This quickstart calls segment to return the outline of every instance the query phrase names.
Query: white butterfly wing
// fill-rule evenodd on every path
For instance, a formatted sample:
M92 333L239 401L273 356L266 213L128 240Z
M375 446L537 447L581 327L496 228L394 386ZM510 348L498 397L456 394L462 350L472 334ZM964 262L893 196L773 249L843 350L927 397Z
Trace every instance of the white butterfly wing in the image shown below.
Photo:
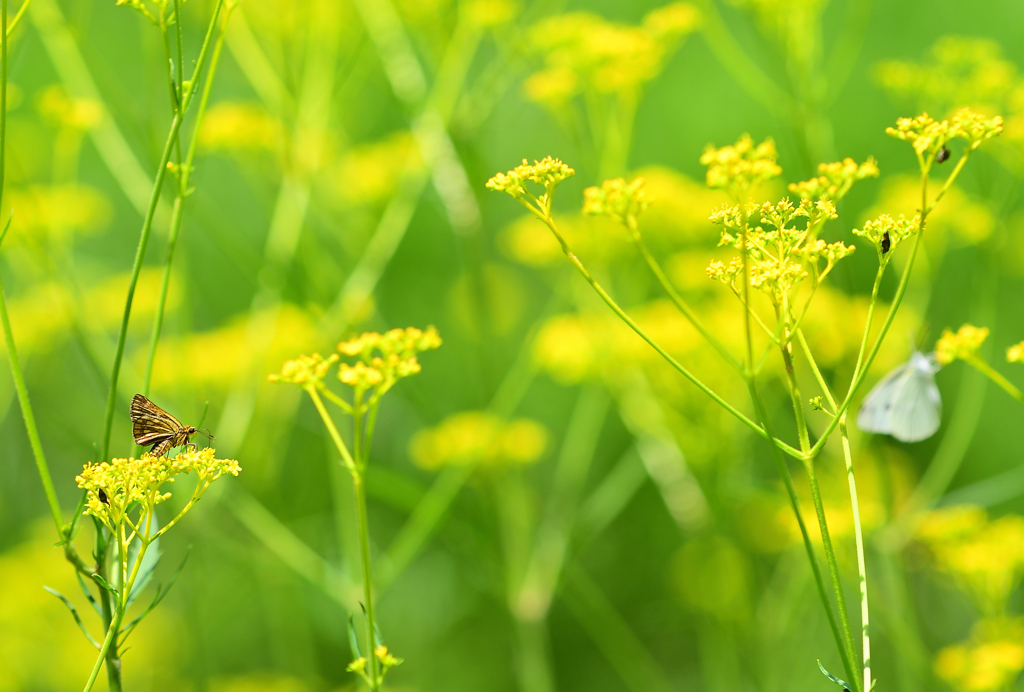
M933 373L929 370L918 368L912 368L902 387L894 395L895 399L890 422L890 432L895 438L904 442L916 442L932 436L937 430L941 421L941 397L935 382Z
M903 389L905 381L911 374L912 367L909 362L893 370L877 383L865 398L858 413L857 424L862 431L880 434L892 434L893 409L897 395Z

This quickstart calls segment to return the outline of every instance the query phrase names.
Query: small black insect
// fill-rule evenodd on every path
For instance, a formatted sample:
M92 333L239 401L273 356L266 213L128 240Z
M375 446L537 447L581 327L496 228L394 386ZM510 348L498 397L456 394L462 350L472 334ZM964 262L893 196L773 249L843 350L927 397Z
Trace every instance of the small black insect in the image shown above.
M889 249L890 251L891 243L890 236L888 231L886 231L883 236L881 240L881 251L883 255L888 253Z
M102 488L98 488L98 497L100 501L104 504L109 506L109 501L106 494Z
M937 154L935 159L938 164L941 164L947 160L948 160L951 154L947 147L944 144Z

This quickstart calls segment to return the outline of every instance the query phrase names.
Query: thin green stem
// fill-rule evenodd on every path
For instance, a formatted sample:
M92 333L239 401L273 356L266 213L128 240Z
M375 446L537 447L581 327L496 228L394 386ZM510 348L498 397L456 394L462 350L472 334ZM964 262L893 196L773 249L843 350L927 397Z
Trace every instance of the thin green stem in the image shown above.
M848 478L855 537L861 605L862 653L863 673L861 682L863 691L870 691L872 684L870 656L869 615L869 605L867 583L865 553L861 518L850 444L845 413L841 418L839 427Z
M172 121L154 183L142 229L130 280L115 354L107 403L100 459L109 459L110 438L116 401L118 377L123 356L134 295L153 223L169 161L185 114L198 86L198 78L201 73L224 0L218 0L214 13L207 31L193 75L189 92L185 95L181 106Z
M986 361L979 357L975 356L967 359L965 361L975 368L990 379L1008 394L1019 402L1024 403L1024 393L1014 385L1000 373L992 368Z
M886 335L894 320L899 307L908 287L910 275L921 244L927 215L927 172L922 172L922 210L920 217L919 226L909 259L901 277L896 293L874 343L866 358L858 356L859 366L856 370L847 394L835 412L835 416L810 451L812 457L817 455L839 423L839 419L848 409L852 402L853 398L866 376L871 364L879 351ZM880 267L869 311L869 318L877 297L877 286L880 281L882 269ZM862 345L861 355L868 339L869 325L865 329Z
M748 380L748 387L757 414L769 432L769 439L777 469L785 487L790 504L799 528L804 546L815 582L819 598L825 611L847 676L852 679L854 675L853 660L849 654L840 631L832 605L827 593L811 540L801 511L799 498L794 487L791 475L784 459L780 452L780 446L772 431L772 427L764 404L757 389L755 377Z
M346 467L353 476L355 478L359 471L358 467L342 437L325 407L317 389L312 386L305 388L312 399L316 408L329 432L333 441L341 456Z
M823 547L836 601L843 647L850 662L856 660L856 652L844 593L839 575L838 566L829 531L814 467L814 458L809 455L810 446L808 430L799 386L796 376L788 343L781 350L785 366L787 382L794 409L801 449L806 456L803 461L805 470L807 474L821 534ZM859 690L863 691L863 682L859 678L859 673L854 669L853 683ZM789 342L790 336L784 341Z
M627 325L662 356L668 363L702 391L763 438L770 439L763 428L743 414L723 399L677 361L640 327L632 319L597 282L578 258L573 253L560 233L549 214L525 201L520 201L548 226L559 242L564 253L584 278L618 317L624 321ZM791 446L780 441L779 446L794 458L801 458L802 454Z
M369 532L368 517L364 479L362 474L358 474L353 477L353 484L357 506L357 515L363 578L364 605L366 609L367 663L367 671L369 676L371 692L377 692L380 688L381 681L378 672L377 658L375 650L375 619L372 588L372 569L370 559Z
M743 372L743 366L714 334L705 327L694 312L671 283L659 264L647 247L640 234L627 224L631 237L648 266L679 311L688 319L693 326L722 356L731 366L739 372Z

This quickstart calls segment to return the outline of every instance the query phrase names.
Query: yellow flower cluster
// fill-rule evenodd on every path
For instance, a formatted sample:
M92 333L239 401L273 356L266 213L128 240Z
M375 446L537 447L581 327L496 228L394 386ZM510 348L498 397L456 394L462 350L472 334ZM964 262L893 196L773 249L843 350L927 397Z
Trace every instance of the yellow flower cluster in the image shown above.
M550 196L557 185L575 174L574 170L558 159L549 156L540 161L536 161L531 166L525 158L521 165L505 173L498 173L487 181L486 187L492 190L505 192L518 199L529 194L525 183L531 182L544 187L546 195Z
M788 186L789 191L805 199L837 201L847 193L854 182L870 177L879 177L877 162L871 157L863 163L859 164L851 158L845 158L842 162L824 163L818 165L819 176L797 183L793 183Z
M938 362L944 364L948 364L957 359L970 360L977 356L978 351L990 332L989 328L979 328L969 324L964 324L955 334L946 328L935 346L935 355Z
M984 141L1001 133L1003 128L1003 119L999 116L988 118L967 108L963 108L955 113L950 120L937 121L925 113L913 118L898 118L896 127L886 127L886 133L898 139L910 142L919 156L924 156L928 162L932 162L941 149L954 139L959 138L967 140L967 149L974 150Z
M627 183L624 178L604 181L601 187L588 187L584 192L583 213L590 215L606 215L624 224L634 232L637 228L636 223L638 216L649 206L650 201L643 188L645 182L643 178L637 178Z
M1010 362L1024 363L1024 342L1021 342L1008 348L1006 354L1007 361Z
M284 362L280 374L272 374L267 378L272 382L281 382L295 384L305 387L317 387L322 386L322 382L331 366L340 359L338 354L331 354L326 359L317 352L310 355L301 355L297 358Z
M420 431L413 438L410 444L410 455L417 465L429 470L436 470L448 466L464 466L477 465L495 467L507 465L524 465L536 461L543 453L547 445L548 435L543 426L533 420L521 419L505 421L491 414L483 412L465 412L449 417L436 427Z
M774 205L767 203L759 206L750 204L722 209L712 215L710 220L723 226L719 246L728 245L747 255L750 284L767 292L779 304L784 303L784 298L798 282L811 275L817 284L832 270L836 262L852 253L856 249L839 241L828 243L815 237L825 222L836 217L835 208L831 201L803 199L796 206L787 198ZM738 292L737 282L743 271L743 257L736 257L728 263L713 261L707 268L708 276L727 284L734 292ZM806 219L806 225L802 228L792 224L796 219ZM751 219L759 219L761 225L749 229ZM821 267L821 259L825 259L825 266Z
M893 252L899 244L919 230L920 218L917 214L910 220L901 215L896 220L887 214L883 214L873 220L865 222L863 229L856 229L852 231L854 235L865 238L875 245L881 263L887 263Z
M700 158L700 163L708 167L706 178L707 185L714 189L726 189L742 194L753 185L779 176L783 169L776 163L777 153L774 141L770 138L755 146L749 134L744 134L736 144L716 149L709 145Z
M421 368L417 358L418 353L436 348L442 344L435 327L429 327L425 330L411 327L406 329L394 329L384 333L369 332L340 343L337 348L341 355L360 358L353 364L341 363L338 372L339 381L361 392L376 386L380 395L392 386L397 380L420 372ZM307 389L318 389L323 387L323 381L332 366L342 358L337 352L325 358L318 352L285 362L280 373L269 375L270 382L281 382L299 385Z
M970 596L983 614L996 615L1002 613L1010 596L1024 573L1024 516L1008 515L992 520L980 507L964 506L930 512L919 525L917 538L928 547L936 568L953 576Z
M630 94L660 73L670 53L678 44L680 38L694 31L699 25L700 17L697 9L688 3L678 2L653 11L646 16L641 26L631 26L609 22L598 16L584 12L561 14L542 21L530 28L529 42L532 50L543 57L544 67L529 77L524 86L527 98L551 108L562 107L566 101L583 92Z
M193 472L199 478L192 498L198 498L214 480L227 473L237 476L241 469L236 460L215 458L215 449L207 448L199 450L187 448L174 457L155 457L147 453L140 458L116 458L109 462L86 464L81 474L75 477L78 486L87 491L86 513L98 518L113 531L125 518L129 509L136 505L143 509L143 516L172 495L160 491L163 485L174 482L176 476Z
M435 328L430 326L426 330L410 327L405 329L393 329L383 334L373 332L365 333L339 344L338 351L344 355L360 359L354 364L342 363L339 367L338 377L340 381L358 391L364 391L375 386L381 395L399 379L419 373L421 368L417 357L417 353L438 348L442 342Z
M957 692L995 692L1012 688L1014 683L1024 668L1024 621L1017 619L984 620L974 627L971 638L968 642L944 648L940 651L935 660L935 672Z

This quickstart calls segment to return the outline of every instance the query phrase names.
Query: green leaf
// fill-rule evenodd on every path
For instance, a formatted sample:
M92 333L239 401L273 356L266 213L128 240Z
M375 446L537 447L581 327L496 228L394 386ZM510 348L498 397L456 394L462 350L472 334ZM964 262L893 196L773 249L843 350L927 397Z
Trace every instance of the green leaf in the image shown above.
M350 647L353 655L353 660L356 660L362 656L359 645L358 638L355 628L353 616L350 614L348 625L348 635Z
M43 587L46 591L61 600L71 613L75 621L87 639L95 648L100 649L101 645L91 636L73 604L62 594L56 590L44 585Z
M102 587L115 596L116 599L120 600L120 595L119 591L112 586L100 575L97 573L91 575L92 579L93 579Z
M844 688L845 692L851 692L852 688L850 684L828 672L822 664L820 660L817 660L818 666L822 673L832 681L843 688Z
M83 593L88 600L95 611L102 619L103 616L102 609L86 585L80 573L76 572L76 577Z
M158 585L156 595L150 605L138 616L127 625L121 629L119 634L120 638L118 644L119 649L130 634L143 618L149 614L163 599L171 589L177 580L183 570L191 551L191 546L189 546L183 559L179 566L165 587Z

